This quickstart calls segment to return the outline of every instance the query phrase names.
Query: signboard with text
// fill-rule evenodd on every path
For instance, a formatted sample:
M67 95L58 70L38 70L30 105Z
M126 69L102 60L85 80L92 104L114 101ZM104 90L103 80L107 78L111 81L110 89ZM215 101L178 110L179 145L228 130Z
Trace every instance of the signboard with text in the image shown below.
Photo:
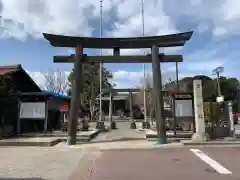
M25 119L45 119L46 110L46 106L45 102L23 102L22 104L21 102L20 109L20 118Z

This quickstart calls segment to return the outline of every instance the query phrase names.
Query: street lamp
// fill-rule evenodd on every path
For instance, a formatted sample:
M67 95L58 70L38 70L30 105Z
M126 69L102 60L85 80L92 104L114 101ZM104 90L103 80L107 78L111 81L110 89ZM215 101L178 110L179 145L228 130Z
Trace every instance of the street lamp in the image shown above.
M218 67L212 70L213 75L217 75L217 83L218 95L217 100L218 102L222 102L223 100L223 96L221 94L220 82L219 81L220 77L220 73L221 73L224 71L224 67Z

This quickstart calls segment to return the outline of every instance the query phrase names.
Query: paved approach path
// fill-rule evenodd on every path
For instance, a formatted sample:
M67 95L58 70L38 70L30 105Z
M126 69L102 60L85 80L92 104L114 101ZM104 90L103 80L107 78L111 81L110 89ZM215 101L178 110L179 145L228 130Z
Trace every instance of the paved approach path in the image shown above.
M102 142L113 141L135 139L145 139L146 133L142 131L143 132L140 132L135 129L131 129L130 126L130 122L128 121L116 121L117 127L117 129L113 130L112 130L109 132L103 132L99 134L96 138L91 141L92 142Z

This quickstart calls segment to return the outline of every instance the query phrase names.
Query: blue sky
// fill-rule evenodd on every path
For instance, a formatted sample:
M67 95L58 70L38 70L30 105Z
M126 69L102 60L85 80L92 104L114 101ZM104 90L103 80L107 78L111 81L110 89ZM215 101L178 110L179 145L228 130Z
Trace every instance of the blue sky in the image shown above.
M212 75L212 70L218 66L224 66L225 70L222 75L235 77L239 78L238 68L240 65L238 58L240 54L239 50L240 26L239 22L240 18L240 0L213 0L209 1L203 0L145 0L144 4L145 10L144 16L145 20L145 35L159 35L182 32L186 31L193 30L194 34L191 40L182 48L177 48L159 49L167 54L183 54L184 58L184 62L180 64L180 68L179 72L181 77L192 76L199 74ZM72 64L53 64L52 59L53 55L67 55L73 52L73 49L51 47L48 42L43 39L42 32L68 35L81 36L99 36L100 23L99 12L99 0L73 0L69 1L63 0L1 0L1 14L3 18L1 22L0 37L1 59L0 64L22 64L23 66L39 84L44 84L44 79L40 72L46 72L51 69L69 72L72 68ZM142 36L141 11L141 0L103 0L103 36L114 37ZM108 64L104 66L114 73L114 82L119 88L123 87L133 87L139 85L143 73L141 64ZM175 78L175 63L162 64L164 79ZM149 50L123 50L122 54L143 54ZM89 54L93 54L98 52L92 50L85 50ZM151 72L151 66L147 64L146 71ZM109 51L104 51L104 53L109 53Z

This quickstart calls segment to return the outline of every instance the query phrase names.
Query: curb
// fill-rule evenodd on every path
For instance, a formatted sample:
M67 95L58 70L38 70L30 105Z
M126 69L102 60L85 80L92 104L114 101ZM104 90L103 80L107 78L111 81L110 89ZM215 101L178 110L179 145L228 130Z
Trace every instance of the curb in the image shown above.
M186 141L179 141L184 145L240 145L240 141L214 141L198 142L194 142L188 141L190 142Z
M0 147L15 146L19 147L22 146L30 146L35 147L33 146L44 147L49 147L54 146L61 142L66 142L67 140L66 136L64 137L60 137L51 141L46 142L42 141L37 142L31 141L28 142L24 141L8 141L7 139L4 141L0 141ZM83 137L77 138L77 143L80 142L88 142L90 141L97 136L100 132L99 130L88 136L86 135L81 136ZM44 138L43 136L42 138Z
M62 139L55 139L57 140L53 140L49 142L31 142L15 141L10 141L0 142L0 147L13 146L18 146L16 147L25 146L29 146L36 147L34 146L43 147L54 146L62 141L60 140Z

